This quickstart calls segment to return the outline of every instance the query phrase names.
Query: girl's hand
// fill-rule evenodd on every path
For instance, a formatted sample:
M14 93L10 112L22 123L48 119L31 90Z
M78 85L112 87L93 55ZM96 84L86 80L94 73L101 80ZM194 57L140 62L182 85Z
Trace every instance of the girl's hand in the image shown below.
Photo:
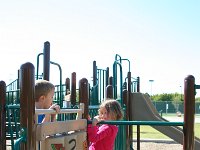
M88 116L88 120L91 120L91 118L89 114Z
M99 116L95 116L93 120L92 121L92 125L94 126L98 125L97 124L100 120Z

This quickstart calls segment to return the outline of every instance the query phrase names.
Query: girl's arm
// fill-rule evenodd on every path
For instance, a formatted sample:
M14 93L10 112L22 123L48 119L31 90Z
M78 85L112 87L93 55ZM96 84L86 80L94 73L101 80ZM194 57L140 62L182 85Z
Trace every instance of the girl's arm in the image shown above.
M112 129L107 125L102 125L101 127L95 126L89 126L88 129L88 137L90 142L97 142L108 136L110 136L112 133Z

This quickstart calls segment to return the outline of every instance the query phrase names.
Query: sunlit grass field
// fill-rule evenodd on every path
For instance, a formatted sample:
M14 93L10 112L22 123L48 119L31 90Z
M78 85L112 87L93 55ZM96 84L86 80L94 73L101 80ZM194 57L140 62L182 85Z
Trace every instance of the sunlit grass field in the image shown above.
M150 126L140 126L140 138L143 139L141 138L146 139L170 139L170 138L158 131L152 127ZM199 138L200 138L200 123L195 123L194 130L195 136ZM136 138L137 136L137 126L133 126L133 138ZM162 118L163 117L177 117L176 114L163 114ZM198 115L195 116L199 118L200 116Z
M170 138L166 136L152 127L150 126L140 126L140 138L143 139L141 138L146 139L170 139ZM194 129L195 135L196 137L200 138L200 123L196 123ZM135 126L133 126L133 137L136 138L137 136L137 127Z

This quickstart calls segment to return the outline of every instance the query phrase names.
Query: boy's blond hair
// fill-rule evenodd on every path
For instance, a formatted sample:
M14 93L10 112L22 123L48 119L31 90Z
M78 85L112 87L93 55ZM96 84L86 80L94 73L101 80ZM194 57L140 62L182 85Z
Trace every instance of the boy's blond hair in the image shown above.
M50 92L55 89L55 86L50 82L46 80L37 80L35 84L35 101L38 102L40 97L43 96L45 96Z
M123 117L123 113L120 103L114 99L108 99L103 102L102 103L100 106L99 111L101 108L105 108L110 116L113 120L121 120Z

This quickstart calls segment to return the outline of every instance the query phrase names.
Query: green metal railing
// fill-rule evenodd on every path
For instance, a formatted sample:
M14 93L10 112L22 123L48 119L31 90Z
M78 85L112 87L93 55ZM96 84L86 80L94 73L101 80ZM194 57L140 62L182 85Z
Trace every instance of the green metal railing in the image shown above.
M7 128L6 135L7 139L9 139L11 143L11 145L7 145L7 146L11 146L12 149L14 149L14 140L18 138L19 138L20 124L20 106L19 104L17 105L6 105L6 115L7 113L6 124Z
M124 120L120 121L103 121L99 122L99 124L103 124L118 125L143 125L147 126L145 125L150 126L183 126L184 124L184 122L174 122L158 121L127 121ZM90 123L92 122L88 121L89 124L92 124Z
M7 105L14 104L19 104L19 89L14 89L16 90L11 90L7 92L6 93L6 103Z
M14 144L14 150L20 150L20 145L22 142L26 142L27 140L27 129L26 128L22 128L20 131L20 138L17 139Z
M123 150L127 149L126 140L126 136L124 131L125 131L127 125L143 125L147 126L145 125L152 126L183 126L184 124L184 122L173 122L157 121L127 121L124 120L120 121L102 121L97 124L106 124L115 125L119 125L118 135L117 136L115 142L115 150ZM88 121L88 124L91 124L91 121ZM132 149L131 145L129 145L131 149Z

